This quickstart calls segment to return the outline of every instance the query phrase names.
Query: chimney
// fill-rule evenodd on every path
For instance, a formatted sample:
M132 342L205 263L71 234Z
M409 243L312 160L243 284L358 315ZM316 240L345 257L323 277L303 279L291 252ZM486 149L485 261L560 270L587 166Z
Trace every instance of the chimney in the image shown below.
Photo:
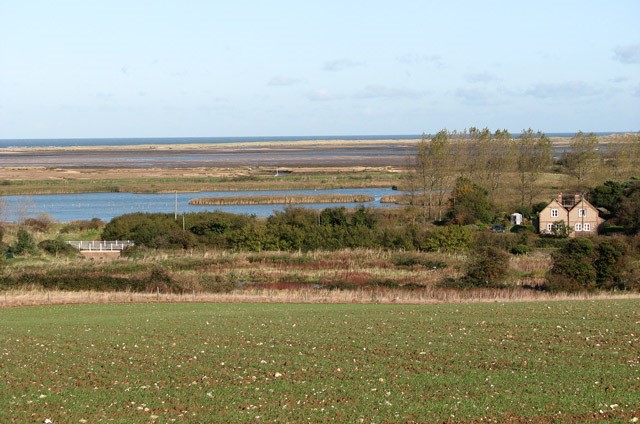
M563 203L563 199L562 192L559 192L557 195L556 199L558 203L562 205Z
M581 195L579 194L575 194L574 197L574 206L578 204L581 200Z

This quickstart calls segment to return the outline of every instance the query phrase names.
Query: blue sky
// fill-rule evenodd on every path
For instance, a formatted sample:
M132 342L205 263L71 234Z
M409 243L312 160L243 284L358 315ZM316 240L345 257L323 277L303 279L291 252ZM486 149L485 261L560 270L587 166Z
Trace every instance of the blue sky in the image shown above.
M407 134L471 127L507 128L514 133L529 127L547 132L602 131L639 131L640 127L640 1L635 0L493 1L368 0L307 2L283 0L262 1L0 0L0 138L152 137Z

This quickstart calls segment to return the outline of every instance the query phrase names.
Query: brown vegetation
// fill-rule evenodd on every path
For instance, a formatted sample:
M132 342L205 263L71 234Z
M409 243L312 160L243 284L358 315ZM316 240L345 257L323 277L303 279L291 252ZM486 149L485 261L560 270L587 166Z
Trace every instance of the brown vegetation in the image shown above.
M188 204L195 205L247 205L270 204L303 204L326 203L364 203L373 201L374 197L366 195L350 195L328 194L320 195L282 195L260 196L241 196L219 197L211 197L191 199Z
M575 300L622 299L639 299L640 295L636 293L616 294L599 292L595 293L588 292L569 294L558 294L520 289L493 289L455 290L436 288L427 288L419 290L410 290L379 288L347 291L305 288L283 290L264 288L255 288L243 290L236 290L226 293L207 293L194 291L180 294L158 293L110 292L85 291L75 292L52 290L30 289L10 290L0 293L0 307L31 306L53 304L127 303L131 302L144 303L154 302L173 303L204 302L229 303L347 303L370 304L434 304L457 303L552 301Z

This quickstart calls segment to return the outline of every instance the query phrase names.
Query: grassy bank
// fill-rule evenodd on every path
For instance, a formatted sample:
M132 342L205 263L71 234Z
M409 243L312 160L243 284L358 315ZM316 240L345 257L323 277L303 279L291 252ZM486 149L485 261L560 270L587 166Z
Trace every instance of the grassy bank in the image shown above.
M219 197L211 197L191 199L188 204L195 205L248 205L271 204L302 204L325 203L364 203L373 201L375 197L366 195L347 195L326 194L322 195L283 195L261 196L241 196Z
M62 194L105 192L157 193L164 192L238 191L243 190L289 190L293 187L300 190L348 188L364 188L389 187L399 184L401 174L395 171L366 171L350 169L335 169L295 171L285 176L276 177L271 173L249 173L242 169L230 170L182 170L182 174L187 176L179 176L177 170L151 170L146 172L145 176L139 175L141 170L119 170L119 175L114 175L114 170L81 170L72 175L59 176L55 170L33 170L26 169L19 171L5 171L6 176L0 175L0 196L12 195Z
M611 420L627 422L638 416L639 394L637 345L640 304L638 300L613 301L411 306L385 305L168 304L118 304L0 309L4 330L0 336L1 355L0 418L3 422L93 422L97 421L138 422L182 420L191 422L302 421L428 422L496 420L502 422L575 422Z

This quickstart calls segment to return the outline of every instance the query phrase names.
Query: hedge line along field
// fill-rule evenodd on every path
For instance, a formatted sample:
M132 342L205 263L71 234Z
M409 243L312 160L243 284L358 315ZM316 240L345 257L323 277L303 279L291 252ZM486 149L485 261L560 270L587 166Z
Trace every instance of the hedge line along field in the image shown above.
M604 300L450 305L420 305L143 304L72 305L0 309L0 422L144 422L246 422L250 421L307 422L345 421L350 422L465 422L491 419L500 422L576 422L610 420L629 423L640 416L640 300Z

